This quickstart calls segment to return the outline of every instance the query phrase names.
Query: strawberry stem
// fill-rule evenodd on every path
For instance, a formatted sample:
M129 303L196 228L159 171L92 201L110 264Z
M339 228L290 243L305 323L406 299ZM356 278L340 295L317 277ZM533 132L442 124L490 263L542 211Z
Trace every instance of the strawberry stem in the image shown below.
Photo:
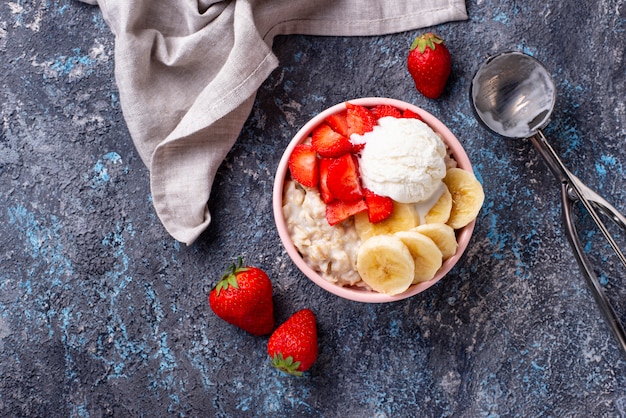
M250 269L243 267L243 262L241 257L238 257L238 261L237 264L233 263L229 268L222 276L220 280L216 283L215 288L217 296L219 296L220 292L226 289L230 286L238 290L239 286L236 277L237 273L244 272Z
M272 363L274 367L285 373L296 376L300 377L304 374L298 370L301 362L294 360L292 356L288 356L287 358L283 358L283 353L275 353L272 359Z
M443 39L436 35L432 33L427 33L420 36L416 37L411 45L410 52L417 48L420 53L423 53L428 46L431 50L435 50L437 44L442 44L444 43Z

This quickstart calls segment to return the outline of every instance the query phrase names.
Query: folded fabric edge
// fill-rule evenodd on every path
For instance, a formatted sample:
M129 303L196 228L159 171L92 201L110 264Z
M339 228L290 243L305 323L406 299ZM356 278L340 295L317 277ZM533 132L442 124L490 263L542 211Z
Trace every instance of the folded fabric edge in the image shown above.
M295 35L293 34L320 36L376 36L409 31L454 21L468 20L468 15L464 0L454 0L446 7L440 7L427 10L421 10L415 13L378 19L346 20L339 19L335 20L317 19L293 19L280 22L267 30L262 38L270 40L279 35Z
M205 231L212 220L208 205L214 179L218 169L237 139L238 133L250 114L256 95L254 88L249 98L227 115L217 121L212 125L183 137L172 138L156 147L151 164L163 167L159 170L151 170L150 185L155 210L165 229L173 238L190 246ZM194 167L193 171L189 173L189 166ZM181 199L171 198L180 195ZM206 159L201 161L196 158ZM192 192L187 189L193 188Z

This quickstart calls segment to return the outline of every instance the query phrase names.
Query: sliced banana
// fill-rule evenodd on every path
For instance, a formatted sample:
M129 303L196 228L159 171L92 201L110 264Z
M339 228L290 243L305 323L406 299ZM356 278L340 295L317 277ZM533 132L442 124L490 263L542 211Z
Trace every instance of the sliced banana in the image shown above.
M394 201L392 214L385 220L374 224L369 222L367 212L362 212L355 215L354 220L355 227L358 235L362 241L377 235L392 234L396 232L408 230L420 224L419 214L414 204L400 203Z
M456 229L462 228L476 218L481 208L484 201L484 192L482 186L475 177L473 173L464 170L460 168L449 168L443 181L452 195L452 209L447 224Z
M408 248L415 265L414 271L413 284L426 281L431 280L442 265L443 258L442 253L433 240L426 236L416 231L401 231L394 234L394 236L400 239Z
M449 190L444 185L444 189L441 195L437 201L425 216L425 223L446 223L450 216L452 208L452 196Z
M430 238L437 246L441 252L443 260L445 260L455 254L458 246L454 229L445 223L430 223L426 224L420 225L412 229L412 231L418 232Z
M363 281L376 291L384 294L395 295L404 292L412 284L415 273L415 264L414 259L406 245L399 238L392 235L376 235L362 242L357 253L357 270Z

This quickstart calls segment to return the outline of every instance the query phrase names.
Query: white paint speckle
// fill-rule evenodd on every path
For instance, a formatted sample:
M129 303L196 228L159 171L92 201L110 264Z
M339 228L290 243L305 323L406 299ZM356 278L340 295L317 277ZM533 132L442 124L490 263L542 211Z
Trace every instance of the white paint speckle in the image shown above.
M4 349L3 348L3 339L10 335L11 331L9 325L4 318L0 316L0 350Z
M110 56L103 43L96 39L94 43L89 52L89 56L92 60L100 62L106 62L109 60Z
M7 39L7 25L5 21L0 21L0 52L5 51L6 51Z
M8 2L7 4L9 7L11 11L11 13L16 14L22 13L24 9L22 5L18 3L12 2Z

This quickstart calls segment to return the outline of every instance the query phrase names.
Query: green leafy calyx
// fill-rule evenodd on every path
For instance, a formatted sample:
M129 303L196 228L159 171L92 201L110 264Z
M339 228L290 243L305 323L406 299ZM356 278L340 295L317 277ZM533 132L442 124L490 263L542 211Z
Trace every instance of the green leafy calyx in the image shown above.
M424 52L427 47L431 49L431 50L435 50L437 44L444 44L443 39L436 35L431 33L429 33L416 37L411 45L410 52L417 48L420 53L424 53Z
M304 374L300 371L298 369L301 363L300 361L294 361L294 358L291 356L284 358L282 353L275 353L272 359L272 363L274 367L285 373L300 377Z
M236 277L237 274L249 270L247 267L243 267L242 260L240 256L237 263L233 263L226 272L217 283L215 287L216 295L219 296L220 292L226 289L230 286L238 290L239 286Z

